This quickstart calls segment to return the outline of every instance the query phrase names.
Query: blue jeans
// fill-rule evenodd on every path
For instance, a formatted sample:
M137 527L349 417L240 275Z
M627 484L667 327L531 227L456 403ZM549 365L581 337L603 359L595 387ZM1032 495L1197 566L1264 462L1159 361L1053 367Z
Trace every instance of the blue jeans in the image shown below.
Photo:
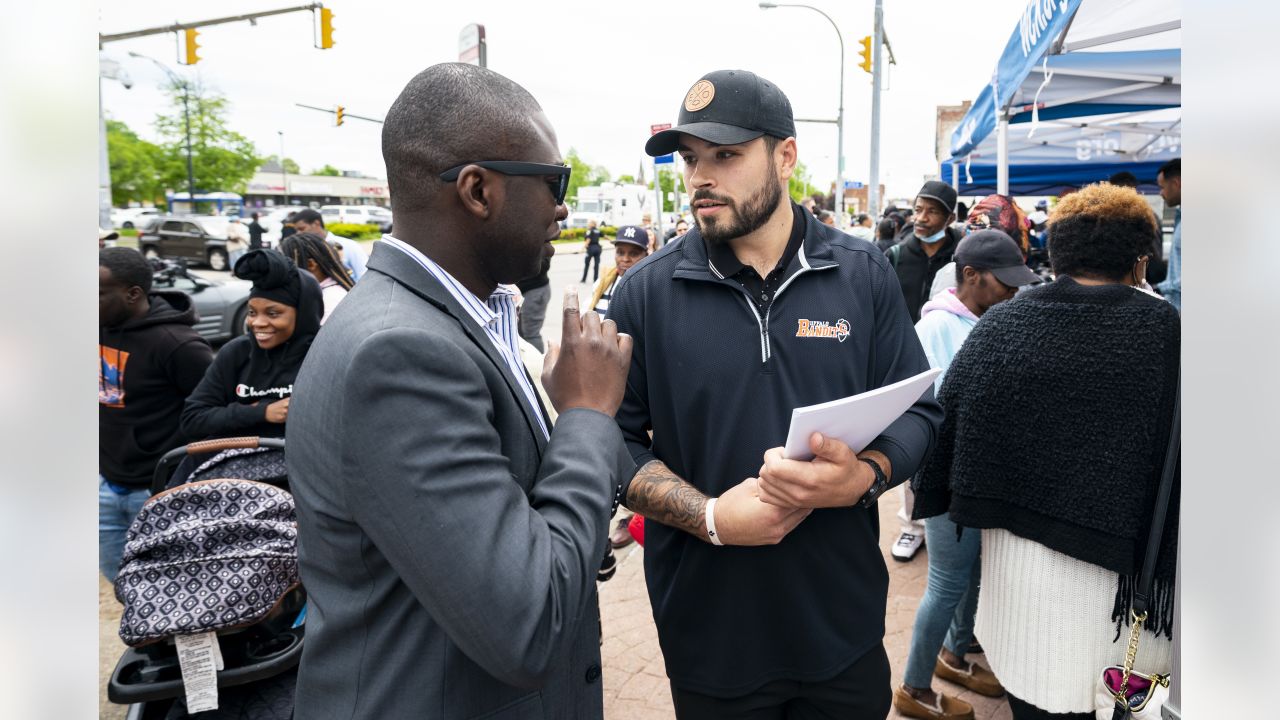
M118 493L110 487L105 479L100 474L99 501L99 569L108 581L114 582L119 569L127 532L129 527L150 495L149 489L132 490L126 494Z
M973 630L979 590L981 537L978 529L966 528L960 539L956 538L956 526L945 514L925 520L929 563L927 588L917 612L904 680L905 685L919 689L930 689L936 658L943 646L962 659L973 639Z

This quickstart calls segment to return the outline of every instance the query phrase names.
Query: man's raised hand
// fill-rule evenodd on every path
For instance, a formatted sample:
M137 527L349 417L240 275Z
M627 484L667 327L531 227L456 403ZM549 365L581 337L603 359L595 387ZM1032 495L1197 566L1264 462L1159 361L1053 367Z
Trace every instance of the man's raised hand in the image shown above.
M613 320L601 321L598 313L589 310L584 317L579 308L576 286L569 286L564 295L562 335L560 344L552 342L544 362L542 383L558 414L577 407L596 410L613 417L621 403L630 363L633 340L629 335L619 333Z

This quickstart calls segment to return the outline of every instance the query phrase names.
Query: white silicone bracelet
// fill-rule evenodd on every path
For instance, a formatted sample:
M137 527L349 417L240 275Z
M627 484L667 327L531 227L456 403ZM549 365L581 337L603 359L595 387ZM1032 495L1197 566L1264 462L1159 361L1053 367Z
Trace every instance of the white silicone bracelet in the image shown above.
M714 512L714 508L717 498L709 498L705 507L706 527L709 538L712 544L719 546L723 546L723 542L719 538L715 529Z

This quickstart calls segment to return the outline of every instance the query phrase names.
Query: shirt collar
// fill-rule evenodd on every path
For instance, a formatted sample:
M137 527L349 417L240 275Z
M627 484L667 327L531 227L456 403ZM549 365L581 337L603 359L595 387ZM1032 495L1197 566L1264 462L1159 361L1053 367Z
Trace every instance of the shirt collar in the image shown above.
M748 268L737 257L728 243L711 243L704 236L702 240L707 250L709 267L714 275L721 277L733 277ZM785 269L798 252L803 242L806 225L805 210L796 203L790 202L793 212L793 226L785 249L774 270Z
M416 248L386 233L380 241L407 254L431 273L480 326L492 325L500 315L489 306L487 301L481 299L466 288L441 266ZM510 296L514 293L507 287L500 285L490 297Z

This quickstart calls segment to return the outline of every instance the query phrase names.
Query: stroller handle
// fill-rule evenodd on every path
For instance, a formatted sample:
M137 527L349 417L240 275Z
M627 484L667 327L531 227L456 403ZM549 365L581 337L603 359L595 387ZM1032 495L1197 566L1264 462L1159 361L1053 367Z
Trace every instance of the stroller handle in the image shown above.
M220 451L230 449L257 448L261 447L283 449L285 442L282 438L262 438L255 436L247 436L200 441L190 443L181 449L187 454L195 454Z
M241 449L264 448L285 449L285 439L253 436L216 439L194 442L174 449L164 454L157 463L151 485L151 491L153 495L163 490L172 471L170 466L179 462L187 456L230 449Z

